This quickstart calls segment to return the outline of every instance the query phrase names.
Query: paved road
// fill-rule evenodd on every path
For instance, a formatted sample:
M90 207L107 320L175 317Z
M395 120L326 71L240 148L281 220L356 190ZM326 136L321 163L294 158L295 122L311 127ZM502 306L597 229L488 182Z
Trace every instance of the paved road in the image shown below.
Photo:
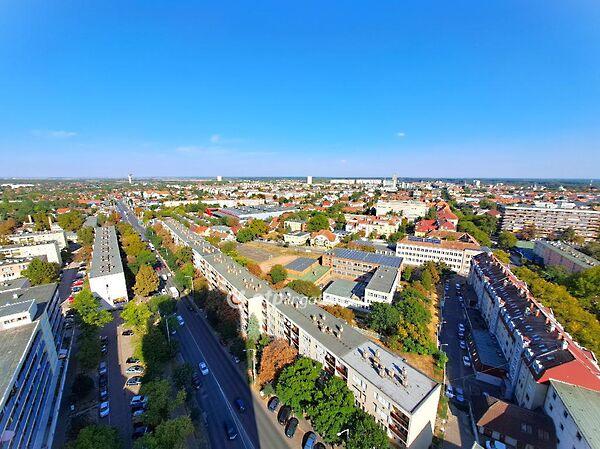
M130 224L140 235L143 241L147 241L145 234L145 229L132 211L121 201L115 201L116 208L123 220Z

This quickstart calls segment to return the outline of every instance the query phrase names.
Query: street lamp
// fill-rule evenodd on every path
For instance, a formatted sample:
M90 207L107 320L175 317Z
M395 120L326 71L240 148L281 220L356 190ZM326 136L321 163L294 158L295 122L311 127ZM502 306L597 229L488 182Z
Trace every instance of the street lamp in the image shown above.
M337 436L341 436L342 434L346 433L346 438L348 441L349 437L349 429L345 429L341 431L336 434Z

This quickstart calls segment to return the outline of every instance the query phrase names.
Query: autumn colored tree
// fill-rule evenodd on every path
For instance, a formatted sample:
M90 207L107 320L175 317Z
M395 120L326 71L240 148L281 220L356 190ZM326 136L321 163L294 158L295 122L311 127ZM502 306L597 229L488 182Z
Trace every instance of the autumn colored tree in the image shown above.
M335 305L324 305L322 306L326 311L339 318L344 320L349 323L354 323L356 317L354 313L351 309L342 306L337 304Z
M134 292L138 295L143 296L147 296L157 290L159 286L159 279L155 271L149 265L143 265L139 270L136 276L136 282L134 288Z
M273 381L278 375L282 369L294 362L298 354L298 351L290 346L284 339L275 339L263 349L258 380L260 385L263 385Z

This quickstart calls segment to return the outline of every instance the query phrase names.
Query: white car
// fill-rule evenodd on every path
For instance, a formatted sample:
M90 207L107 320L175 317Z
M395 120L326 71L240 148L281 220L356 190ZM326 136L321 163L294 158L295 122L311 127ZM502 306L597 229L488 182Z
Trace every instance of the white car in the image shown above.
M488 440L485 445L487 449L505 449L507 448L505 444L501 442L494 440Z
M464 357L463 355L463 363L465 367L471 367L471 362L470 357L465 355Z
M143 366L139 365L133 365L135 366L131 366L126 369L126 374L144 374L145 370Z
M205 376L209 374L209 370L205 362L201 361L200 363L199 361L199 368L203 376L204 374Z
M100 418L103 418L109 415L110 411L109 401L105 401L105 402L100 403L99 408L99 414Z
M130 406L133 407L144 406L147 404L148 400L146 396L142 395L135 395L137 396L133 396L130 402Z
M465 340L461 340L459 341L460 349L465 350L467 349L467 346Z
M184 326L185 323L183 317L181 315L177 315L177 321L179 325L180 326Z
M464 396L464 392L462 388L449 385L446 390L446 394L449 398L453 398L455 396Z

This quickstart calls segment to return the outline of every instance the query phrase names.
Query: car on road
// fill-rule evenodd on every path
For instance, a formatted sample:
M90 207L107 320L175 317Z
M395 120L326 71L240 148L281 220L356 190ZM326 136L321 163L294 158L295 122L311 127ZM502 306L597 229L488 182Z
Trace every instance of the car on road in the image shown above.
M285 428L285 435L289 438L293 438L297 429L299 422L297 418L293 417L287 422L287 424Z
M234 402L237 409L240 413L241 413L245 412L246 408L244 401L240 398L236 398Z
M314 449L314 447L316 443L317 437L315 433L311 431L309 431L305 436L305 442L303 446L303 449Z
M136 395L131 398L130 403L130 407L138 407L143 406L145 407L148 401L147 397L143 395Z
M142 382L142 377L140 376L136 376L129 378L126 382L126 386L136 386L141 384Z
M102 401L106 401L108 398L108 389L106 385L104 386L99 387L99 400Z
M134 331L130 329L126 329L128 330L124 330L122 333L123 336L132 336L134 335Z
M234 440L237 436L238 434L236 428L231 420L226 420L224 423L224 428L227 436L229 440Z
M282 407L281 408L278 414L278 420L279 424L284 425L288 420L291 415L291 407L290 407L286 405Z
M194 373L192 377L192 385L194 389L198 390L201 388L202 384L202 382L199 374L198 373Z
M460 349L465 350L467 349L466 342L464 339L460 339L462 340L459 340L459 343Z
M139 365L135 365L128 367L125 372L127 373L125 374L144 374L145 370L143 366Z
M98 374L101 376L107 374L107 364L105 361L101 361L98 368Z
M127 364L136 364L140 363L140 360L138 358L134 357L129 357L126 361Z
M463 332L464 334L465 328L465 327L463 323L459 323L458 326L458 330L459 332Z
M278 407L280 402L278 397L277 396L273 396L268 402L268 410L272 412L274 412L276 411Z
M487 449L506 449L507 447L504 443L494 440L488 440L485 445Z
M464 357L463 355L463 363L465 367L471 367L471 361L469 356L465 355Z
M107 386L108 381L107 380L107 374L103 374L99 376L99 378L98 382L100 387Z
M102 401L99 405L99 417L102 418L103 418L109 415L110 411L110 409L109 402L107 401L103 402Z
M180 326L184 326L185 324L185 322L182 316L178 314L176 318L179 325Z
M199 368L201 373L206 376L207 375L209 374L209 370L205 362L204 361L200 361L199 364Z

